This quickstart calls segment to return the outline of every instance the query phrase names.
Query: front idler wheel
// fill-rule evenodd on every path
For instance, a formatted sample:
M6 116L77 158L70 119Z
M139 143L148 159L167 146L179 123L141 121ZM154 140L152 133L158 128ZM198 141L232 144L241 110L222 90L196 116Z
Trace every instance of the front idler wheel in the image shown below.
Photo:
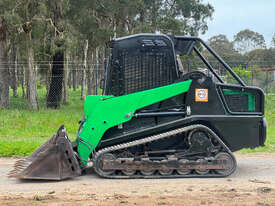
M99 157L99 159L97 161L97 169L100 174L104 176L108 176L113 174L116 171L114 170L110 169L106 170L108 169L103 169L104 163L106 161L112 161L116 159L116 157L112 154L110 153L106 153Z

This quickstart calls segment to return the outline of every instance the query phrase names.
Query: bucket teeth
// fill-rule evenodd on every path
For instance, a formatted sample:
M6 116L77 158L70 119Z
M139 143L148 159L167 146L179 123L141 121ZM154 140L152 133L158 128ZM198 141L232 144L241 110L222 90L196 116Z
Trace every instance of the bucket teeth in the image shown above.
M15 177L17 176L22 172L16 169L13 170L8 173L8 177Z
M27 166L28 164L27 165L24 161L24 163L18 163L15 165L14 166L14 167L18 167Z
M12 170L8 173L8 177L16 177L22 175L22 173L29 165L29 163L30 162L26 161L26 159L20 159L22 160L17 160L14 165L14 169Z
M18 164L23 163L27 160L23 159L21 160L16 161L15 165L16 164Z
M19 168L24 169L27 167L29 166L27 165L31 164L25 160L19 160L14 164L14 168L17 169L21 169Z
M27 168L23 166L19 167L15 167L14 169L19 170L23 170Z

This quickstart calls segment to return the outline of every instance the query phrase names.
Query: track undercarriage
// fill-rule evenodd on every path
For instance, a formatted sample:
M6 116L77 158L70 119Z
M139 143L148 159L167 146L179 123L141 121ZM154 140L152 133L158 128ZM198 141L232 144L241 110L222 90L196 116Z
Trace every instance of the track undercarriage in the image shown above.
M94 159L94 166L95 170L100 176L110 178L152 178L197 177L224 177L229 175L235 171L236 167L236 161L234 156L215 133L210 129L203 125L192 125L154 135L134 141L105 148L97 152ZM170 140L180 136L182 136L182 147L175 149L168 148L164 150L153 150L147 145L152 143L156 144L160 141Z

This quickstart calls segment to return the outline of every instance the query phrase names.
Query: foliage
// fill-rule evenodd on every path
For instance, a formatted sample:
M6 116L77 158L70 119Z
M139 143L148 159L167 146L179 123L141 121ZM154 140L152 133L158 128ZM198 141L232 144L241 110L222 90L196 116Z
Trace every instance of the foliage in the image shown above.
M217 52L220 54L227 54L235 52L233 47L233 43L229 41L227 37L225 35L219 34L221 35L212 36L208 41L209 45Z
M173 34L185 34L196 35L207 30L207 20L211 17L214 10L210 4L203 4L201 0L148 0L115 0L111 1L105 0L101 1L97 0L87 0L75 1L71 0L70 3L71 6L68 15L70 22L76 27L79 32L81 37L92 40L95 45L101 44L107 41L114 36L120 37L129 34L144 32L149 32L153 33L157 32L161 32Z
M160 19L156 22L160 22L160 26L156 28L156 29L161 31L167 33L175 34L175 30L179 34L183 34L198 35L200 32L204 34L208 27L206 23L207 19L211 18L214 11L214 8L209 4L203 4L201 0L171 0L169 1L160 1L159 8L156 10L159 11L159 15L155 15Z
M262 34L260 34L257 32L252 31L248 29L246 29L237 33L234 37L234 45L237 50L241 53L243 54L255 49L261 49L266 48L266 45L265 40Z
M243 68L241 67L243 66L237 66L239 67L234 67L232 68L235 73L247 84L251 84L250 83L252 76L251 71L247 71ZM237 82L232 75L228 72L227 73L226 79L227 83L233 84L237 84Z
M237 52L234 48L233 42L230 42L226 36L222 34L218 34L220 35L213 36L210 38L209 38L207 43L210 45L215 52L225 60L225 62L229 63L231 67L238 66L243 62L244 62L244 59L242 55ZM215 57L206 50L205 51L204 49L203 54L213 66L217 65L217 61ZM220 68L220 66L219 65L216 69Z
M273 48L275 48L275 32L272 38L270 47Z

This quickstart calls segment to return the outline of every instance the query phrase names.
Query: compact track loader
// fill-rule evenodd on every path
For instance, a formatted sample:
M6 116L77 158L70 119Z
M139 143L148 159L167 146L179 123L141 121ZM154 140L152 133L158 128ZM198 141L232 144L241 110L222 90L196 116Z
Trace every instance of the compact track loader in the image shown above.
M156 34L139 34L116 39L110 43L111 53L105 70L103 95L97 96L87 96L84 105L84 116L80 123L76 141L71 143L62 125L55 135L28 158L17 162L13 171L10 172L10 177L25 179L39 179L60 180L81 175L87 167L92 167L99 176L109 178L160 178L183 177L225 177L233 173L236 168L236 161L232 152L245 148L253 148L264 145L266 137L266 124L264 116L264 92L259 88L247 86L221 58L206 44L198 37L171 36ZM227 71L227 75L231 75L239 84L226 84L199 50L199 46L208 50ZM188 55L192 52L199 57L205 65L207 72L195 71L187 72L183 67L179 57Z

